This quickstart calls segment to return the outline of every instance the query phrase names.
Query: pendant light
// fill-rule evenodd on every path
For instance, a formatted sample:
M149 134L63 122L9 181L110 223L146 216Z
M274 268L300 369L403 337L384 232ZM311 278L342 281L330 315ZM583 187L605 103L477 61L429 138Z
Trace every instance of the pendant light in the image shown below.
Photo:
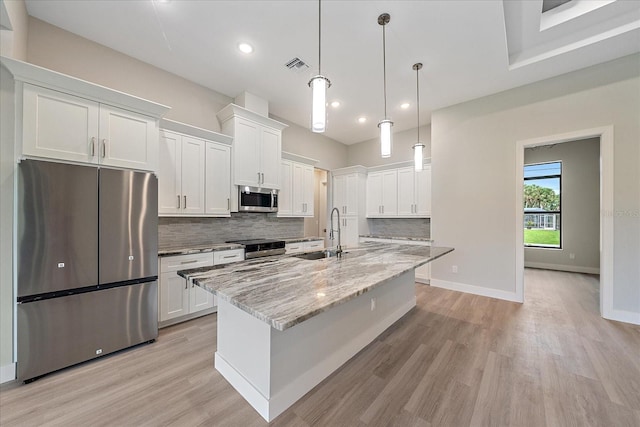
M308 84L312 89L312 107L311 130L317 133L321 133L325 131L326 123L326 89L330 87L331 83L329 79L322 75L321 70L321 0L318 0L318 35L318 75L312 77Z
M386 82L386 40L385 27L390 21L390 16L388 13L384 13L379 16L377 21L379 25L381 25L383 29L383 72L384 94L384 118L377 124L380 129L381 147L381 158L387 158L391 156L392 148L392 133L391 129L394 123L387 117Z
M416 101L417 111L417 143L413 145L414 155L414 163L415 171L419 171L423 170L423 150L425 146L420 140L420 118L419 85L419 71L423 65L422 63L417 63L412 66L412 69L416 71L416 95L417 103Z

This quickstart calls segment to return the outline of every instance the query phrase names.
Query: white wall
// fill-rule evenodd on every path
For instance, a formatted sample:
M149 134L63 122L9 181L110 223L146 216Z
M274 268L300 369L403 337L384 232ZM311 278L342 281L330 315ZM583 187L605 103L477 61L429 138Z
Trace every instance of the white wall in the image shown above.
M5 22L2 22L3 26L0 30L0 55L9 57L24 61L26 61L27 55L27 42L28 16L24 0L1 0L0 5L2 9L2 15L8 19L7 28L4 28Z
M413 161L414 157L412 146L417 142L417 133L416 128L393 133L393 148L391 157L383 159L380 155L380 139L376 138L348 146L348 165L361 165L369 167L384 165L408 161ZM431 157L431 125L427 125L420 127L420 139L425 145L423 156L427 158Z
M599 243L600 194L600 174L599 170L600 142L598 137L586 140L574 141L548 146L542 146L525 149L524 164L554 161L562 161L561 218L562 249L534 248L525 247L525 266L591 273L598 273L600 265ZM575 254L572 260L570 254Z
M432 284L508 299L515 297L516 225L516 141L612 125L614 129L614 212L601 212L602 215L614 216L614 256L613 309L628 314L627 318L640 318L640 251L640 81L640 55L632 55L613 61L526 86L435 111L432 117L432 152L433 194L432 236L440 246L455 246L455 251L432 265ZM458 265L458 274L452 273L452 265ZM479 214L482 222L473 221Z

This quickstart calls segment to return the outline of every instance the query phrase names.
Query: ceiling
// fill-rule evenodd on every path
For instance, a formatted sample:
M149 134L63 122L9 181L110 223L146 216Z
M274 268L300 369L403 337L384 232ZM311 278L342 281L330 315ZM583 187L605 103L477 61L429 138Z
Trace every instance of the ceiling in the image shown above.
M328 103L336 99L342 104L337 108L329 107L326 136L348 145L378 136L377 124L383 117L382 27L376 22L379 14L386 12L392 16L386 28L387 107L395 132L416 127L416 72L411 69L415 62L425 64L420 73L420 125L428 124L433 110L576 70L640 51L640 2L634 0L600 1L573 0L541 15L542 0L374 1L324 0L322 4L322 73L333 82L327 94ZM247 91L269 100L270 113L305 127L309 126L312 94L306 82L317 73L318 51L318 2L314 0L254 1L135 0L129 1L26 0L28 13L37 18L183 77L231 97ZM311 66L306 71L292 71L284 65L296 56ZM236 48L240 42L248 42L255 48L252 54L243 54ZM369 120L363 124L356 122L362 115ZM412 104L404 111L399 105L405 102Z

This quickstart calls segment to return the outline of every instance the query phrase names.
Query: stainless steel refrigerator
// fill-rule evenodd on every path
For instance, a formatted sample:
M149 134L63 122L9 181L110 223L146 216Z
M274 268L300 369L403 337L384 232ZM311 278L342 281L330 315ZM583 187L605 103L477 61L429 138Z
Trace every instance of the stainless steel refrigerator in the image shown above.
M153 174L140 172L30 160L22 160L18 166L17 297L17 376L19 381L29 381L50 372L156 338L158 333L157 322L157 179Z

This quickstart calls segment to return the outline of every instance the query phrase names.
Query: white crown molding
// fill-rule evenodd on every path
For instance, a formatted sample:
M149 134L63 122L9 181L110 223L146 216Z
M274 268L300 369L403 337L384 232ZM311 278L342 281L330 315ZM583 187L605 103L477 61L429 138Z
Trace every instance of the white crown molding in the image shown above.
M191 136L200 138L215 142L231 145L233 141L233 137L205 129L194 126L188 124L167 119L160 119L160 129L184 134Z
M289 126L285 124L264 116L232 103L225 107L216 114L221 124L229 120L234 117L240 117L257 123L266 126L279 130L283 130Z

